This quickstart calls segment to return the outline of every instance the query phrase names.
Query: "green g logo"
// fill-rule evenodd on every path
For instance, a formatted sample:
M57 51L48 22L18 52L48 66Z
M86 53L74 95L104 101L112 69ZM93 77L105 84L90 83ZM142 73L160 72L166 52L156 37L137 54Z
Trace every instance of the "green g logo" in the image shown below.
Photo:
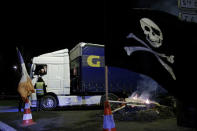
M87 61L88 65L92 67L101 67L100 56L90 55L89 57L88 55Z

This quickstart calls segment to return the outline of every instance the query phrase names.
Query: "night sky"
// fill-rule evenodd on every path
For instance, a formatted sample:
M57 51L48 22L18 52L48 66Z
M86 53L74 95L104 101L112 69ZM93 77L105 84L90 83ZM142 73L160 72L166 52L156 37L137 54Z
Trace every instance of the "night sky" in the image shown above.
M6 4L3 10L3 15L1 19L3 22L1 31L3 34L1 41L0 56L0 67L1 79L2 86L0 88L2 90L5 92L16 92L16 86L20 78L20 73L11 68L12 66L18 64L18 61L16 51L16 47L18 47L22 54L24 58L26 64L29 63L32 57L45 53L61 49L66 48L70 49L80 42L104 43L104 27L105 29L104 20L104 5L105 5L104 1L89 1L85 2L74 1L61 3L56 2L36 3L12 3Z

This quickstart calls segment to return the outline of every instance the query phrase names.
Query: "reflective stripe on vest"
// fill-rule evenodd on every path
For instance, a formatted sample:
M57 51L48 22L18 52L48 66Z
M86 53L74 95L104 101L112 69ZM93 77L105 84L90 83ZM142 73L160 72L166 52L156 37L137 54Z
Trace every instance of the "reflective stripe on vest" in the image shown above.
M44 95L44 82L37 82L36 85L36 91L37 95Z

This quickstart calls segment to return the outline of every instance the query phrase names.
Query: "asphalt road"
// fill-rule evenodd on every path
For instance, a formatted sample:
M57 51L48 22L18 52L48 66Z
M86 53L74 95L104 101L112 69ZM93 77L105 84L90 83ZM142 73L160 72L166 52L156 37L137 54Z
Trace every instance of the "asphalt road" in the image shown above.
M103 114L101 109L73 109L75 110L67 109L66 110L50 111L38 111L40 112L32 111L33 122L34 120L36 124L31 126L25 127L21 127L21 125L23 121L23 112L0 112L0 121L12 127L18 131L102 131L103 129L102 124L103 126ZM121 121L115 120L115 123L117 131L194 131L194 129L182 127L178 127L176 124L176 119L174 118L169 118L171 119L167 119L157 120L152 122L126 121Z

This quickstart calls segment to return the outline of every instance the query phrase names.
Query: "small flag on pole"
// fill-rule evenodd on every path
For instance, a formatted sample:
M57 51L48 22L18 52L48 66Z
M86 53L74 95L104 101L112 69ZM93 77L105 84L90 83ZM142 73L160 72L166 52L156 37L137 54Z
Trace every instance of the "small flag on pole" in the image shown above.
M19 50L18 49L17 47L17 53L20 61L21 67L22 72L21 72L22 74L21 79L18 85L18 89L17 89L23 100L25 103L25 100L28 99L26 98L32 94L30 93L35 93L35 91L31 80L27 72L23 58Z

